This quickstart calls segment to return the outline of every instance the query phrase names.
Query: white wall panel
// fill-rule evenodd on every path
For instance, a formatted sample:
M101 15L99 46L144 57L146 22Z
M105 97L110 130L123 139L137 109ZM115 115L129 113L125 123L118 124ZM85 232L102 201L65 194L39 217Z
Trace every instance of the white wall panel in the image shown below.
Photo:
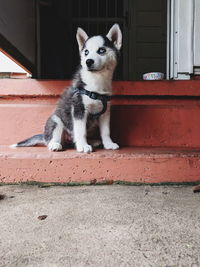
M194 66L200 66L200 0L195 0L195 6L194 13L195 11L194 18Z

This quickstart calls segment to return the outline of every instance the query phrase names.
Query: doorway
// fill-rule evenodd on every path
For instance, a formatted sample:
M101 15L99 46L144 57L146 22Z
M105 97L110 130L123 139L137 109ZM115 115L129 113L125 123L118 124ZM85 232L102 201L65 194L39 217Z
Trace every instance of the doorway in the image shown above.
M40 53L40 70L39 77L46 79L71 79L74 72L79 62L78 46L75 38L77 27L81 27L87 32L89 36L107 33L110 27L115 23L119 24L123 33L123 46L119 63L114 78L116 80L142 80L142 74L147 72L156 71L166 73L166 57L167 23L167 0L72 0L46 0L40 2L40 15L40 43L39 47Z

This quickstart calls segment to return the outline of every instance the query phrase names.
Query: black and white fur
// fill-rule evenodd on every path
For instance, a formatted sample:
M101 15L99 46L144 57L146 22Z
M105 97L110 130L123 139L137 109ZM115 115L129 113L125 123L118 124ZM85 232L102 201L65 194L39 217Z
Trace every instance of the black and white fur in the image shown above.
M64 91L52 116L47 120L44 131L44 134L34 136L18 143L12 146L13 147L33 146L39 144L43 144L48 146L49 150L56 151L63 150L64 143L74 143L78 152L90 153L92 150L92 146L99 145L100 141L90 142L89 140L89 136L95 126L99 126L100 134L104 148L114 150L119 148L118 144L114 143L110 137L110 104L108 103L106 112L96 119L91 118L91 114L97 113L102 110L102 102L99 100L94 100L86 95L82 95L78 93L74 93L74 88L78 88L81 87L89 91L94 92L104 95L112 95L112 78L117 62L118 55L122 44L122 34L118 24L114 24L111 28L106 36L94 36L90 38L83 29L78 28L76 36L79 48L81 63L79 68L72 82L71 87Z

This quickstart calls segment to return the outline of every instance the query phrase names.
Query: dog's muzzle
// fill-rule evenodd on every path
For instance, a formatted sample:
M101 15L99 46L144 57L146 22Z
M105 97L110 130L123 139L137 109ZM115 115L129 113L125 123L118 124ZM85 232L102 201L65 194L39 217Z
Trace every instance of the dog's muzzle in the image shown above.
M90 69L94 63L94 60L92 59L87 59L86 62L87 67Z

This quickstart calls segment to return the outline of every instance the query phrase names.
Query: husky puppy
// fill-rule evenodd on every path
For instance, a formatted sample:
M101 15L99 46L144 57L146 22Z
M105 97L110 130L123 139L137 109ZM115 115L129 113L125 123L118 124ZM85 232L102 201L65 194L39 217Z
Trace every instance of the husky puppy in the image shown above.
M117 62L118 55L122 44L122 34L118 24L114 24L111 28L106 36L94 36L89 38L85 31L78 27L76 36L79 48L81 62L80 66L73 79L71 87L64 91L52 116L47 120L44 131L44 134L35 135L12 146L13 147L18 147L33 146L39 144L47 145L50 151L58 151L63 150L64 144L68 143L75 144L77 151L80 152L90 153L92 150L92 145L96 146L100 144L100 142L90 142L89 139L90 132L98 125L102 142L105 149L112 149L114 150L119 148L118 144L114 143L110 137L110 105L109 101L112 94L112 78Z

